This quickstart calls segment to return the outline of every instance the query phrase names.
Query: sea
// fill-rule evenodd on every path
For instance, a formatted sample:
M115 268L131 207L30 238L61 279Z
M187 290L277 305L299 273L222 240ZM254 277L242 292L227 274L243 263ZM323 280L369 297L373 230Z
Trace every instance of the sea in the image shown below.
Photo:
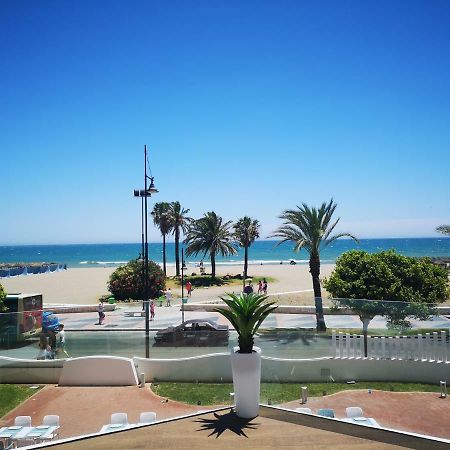
M138 258L142 250L140 243L113 243L111 244L84 244L48 245L0 246L0 263L11 263L52 262L65 264L70 268L104 267L121 265L132 259ZM387 239L363 239L358 243L348 239L339 240L322 249L320 256L323 263L332 263L344 252L353 249L360 249L372 253L390 249L394 249L402 255L420 257L450 257L450 237L440 237L438 238L409 238ZM308 254L303 250L298 253L292 250L293 246L289 242L277 246L277 241L265 240L258 240L249 248L249 263L258 265L265 264L288 264L292 261L301 264L308 264ZM218 265L234 265L243 263L243 250L239 249L236 255L226 257L218 256L216 261ZM149 243L149 259L162 264L162 243ZM174 243L166 243L167 264L171 265L175 264ZM186 265L196 267L204 255L186 257ZM204 264L209 265L208 257L204 256Z

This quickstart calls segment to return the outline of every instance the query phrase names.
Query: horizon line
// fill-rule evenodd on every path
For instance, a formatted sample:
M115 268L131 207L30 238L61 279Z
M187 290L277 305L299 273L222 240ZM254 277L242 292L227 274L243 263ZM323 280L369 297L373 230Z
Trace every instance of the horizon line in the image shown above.
M43 246L53 246L98 245L126 245L143 244L139 241L133 242L122 242L116 241L114 242L78 242L56 243L27 243L29 244L21 243L0 243L0 247L10 247ZM440 235L435 236L425 236L403 237L364 237L358 238L359 241L364 240L397 240L420 239L450 239L450 236ZM264 238L255 240L255 242L278 242L281 240ZM162 244L162 241L149 241L148 244ZM347 238L341 238L340 241L350 241L353 239ZM166 244L173 244L175 241L166 241ZM179 244L182 244L181 239Z

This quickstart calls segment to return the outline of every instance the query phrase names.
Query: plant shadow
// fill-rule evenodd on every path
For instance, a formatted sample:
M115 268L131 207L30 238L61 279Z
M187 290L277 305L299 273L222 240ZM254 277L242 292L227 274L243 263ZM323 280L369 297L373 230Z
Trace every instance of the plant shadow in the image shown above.
M244 430L248 429L252 430L257 428L259 424L251 422L255 419L245 419L238 417L234 411L231 408L229 412L221 415L214 413L214 418L200 418L194 421L201 424L201 428L197 431L211 431L208 437L215 435L216 439L228 430L236 434L236 435L248 438Z

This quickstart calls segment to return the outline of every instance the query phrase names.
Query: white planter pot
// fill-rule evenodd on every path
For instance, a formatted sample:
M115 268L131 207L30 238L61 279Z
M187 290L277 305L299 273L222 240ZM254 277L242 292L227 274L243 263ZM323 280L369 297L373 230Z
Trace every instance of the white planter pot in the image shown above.
M252 354L244 354L238 353L239 347L235 347L231 352L231 363L233 379L235 404L236 404L236 414L242 418L253 418L258 416L259 410L260 385L261 373L261 349L254 346Z

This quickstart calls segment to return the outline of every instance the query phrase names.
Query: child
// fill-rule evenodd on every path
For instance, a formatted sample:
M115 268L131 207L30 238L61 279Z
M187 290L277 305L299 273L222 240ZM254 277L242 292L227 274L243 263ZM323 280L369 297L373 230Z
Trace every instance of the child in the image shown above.
M153 299L150 304L150 320L153 321L155 316L155 305Z

